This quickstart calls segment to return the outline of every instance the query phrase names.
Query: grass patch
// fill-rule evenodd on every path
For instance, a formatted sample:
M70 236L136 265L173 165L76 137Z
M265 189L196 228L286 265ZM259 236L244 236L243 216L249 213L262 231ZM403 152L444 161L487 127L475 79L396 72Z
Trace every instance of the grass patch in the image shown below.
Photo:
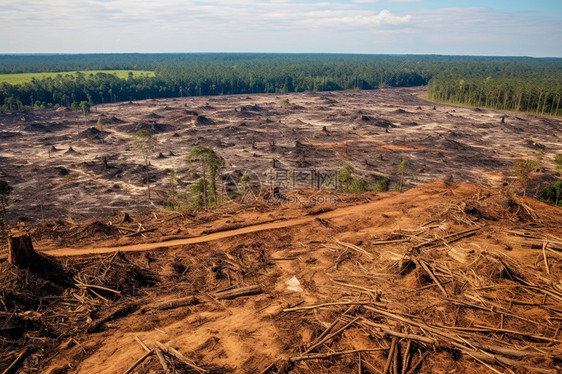
M61 74L62 76L69 75L76 75L78 71L70 71L66 72L53 72L31 73L5 74L0 74L0 83L7 83L13 85L25 84L32 81L33 78L38 79L42 79L50 77L54 78ZM130 71L132 72L134 77L144 76L151 77L155 75L154 71L131 70L92 70L90 71L80 71L82 73L88 78L90 75L94 75L100 73L114 75L118 78L123 79L127 79Z

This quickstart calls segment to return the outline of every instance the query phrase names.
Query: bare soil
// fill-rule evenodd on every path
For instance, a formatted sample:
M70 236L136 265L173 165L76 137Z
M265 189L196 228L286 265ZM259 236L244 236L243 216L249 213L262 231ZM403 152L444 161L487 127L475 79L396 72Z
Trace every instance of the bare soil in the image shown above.
M251 171L255 182L267 183L273 167L277 170L337 170L346 164L353 165L357 174L371 183L384 177L397 184L396 167L404 157L408 159L404 183L410 187L435 180L464 181L494 186L512 182L512 163L515 158L531 158L539 151L544 152L544 166L552 170L554 154L562 152L560 137L561 119L549 117L430 103L420 98L425 88L399 88L368 91L306 93L281 95L241 95L153 100L101 105L93 108L90 116L59 109L0 115L0 176L14 187L10 209L12 221L32 221L43 218L71 217L75 219L115 214L124 210L134 212L163 205L170 194L169 171L174 170L178 178L176 191L185 192L198 178L197 166L185 162L185 155L196 145L213 147L227 162L222 174ZM131 146L132 134L138 129L148 129L157 136L160 144L151 158L151 181L155 188L154 201L147 202L142 158ZM107 124L98 129L97 120L103 115ZM289 99L290 105L282 106L282 99Z
M0 116L0 177L15 187L9 205L14 234L29 233L40 258L22 270L0 259L0 371L7 373L124 373L146 355L132 373L184 373L562 373L562 211L530 197L516 196L511 173L513 159L544 153L543 182L552 176L554 154L562 152L558 118L435 104L420 99L422 88L367 91L185 98L111 104L96 107L88 117L62 109ZM347 194L305 188L291 181L278 193L266 188L248 201L230 201L217 208L180 212L158 210L170 194L169 170L178 176L176 190L183 192L199 178L197 166L185 163L185 155L196 145L211 146L226 159L225 176L249 173L265 187L278 184L268 179L272 172L339 169L347 163L371 183L385 176L397 184L396 166L406 157L406 192ZM139 129L149 129L159 138L159 148L150 160L155 199L147 202L142 159L131 146L132 134ZM185 360L162 353L163 365L155 351L175 349ZM101 129L95 125L102 114L108 123Z
M0 264L3 310L0 314L2 349L1 370L25 353L20 372L71 373L123 373L145 354L139 340L152 350L158 342L171 346L206 372L215 373L380 373L390 364L391 372L482 373L509 371L557 373L562 369L562 339L559 332L562 313L562 216L559 209L531 199L514 196L509 191L462 183L434 182L400 193L339 195L336 203L330 206L276 205L262 199L242 209L233 202L214 210L183 213L161 212L133 215L131 222L122 222L122 216L78 222L60 219L23 228L35 238L35 247L42 255L42 263L23 271L4 263ZM134 373L160 373L164 371L156 355L149 356ZM221 291L259 285L260 292L222 300ZM163 302L193 296L197 302L167 309L157 307ZM174 372L198 372L169 355L167 361ZM318 192L296 191L303 198ZM288 287L293 276L300 284Z

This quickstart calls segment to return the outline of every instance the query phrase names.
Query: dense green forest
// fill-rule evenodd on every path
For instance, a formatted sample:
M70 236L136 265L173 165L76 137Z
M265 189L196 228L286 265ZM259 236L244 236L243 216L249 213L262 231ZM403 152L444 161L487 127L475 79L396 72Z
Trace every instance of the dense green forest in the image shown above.
M434 75L429 82L429 97L434 100L469 105L530 112L543 114L562 115L561 103L562 91L562 59L527 59L525 60L515 60L498 64L484 64L473 62L440 72Z
M503 57L492 57L392 55L297 54L95 54L73 55L0 55L0 74L60 72L58 76L35 79L19 85L0 83L0 110L5 111L49 107L60 105L67 106L84 101L94 104L152 98L210 95L366 89L428 85L430 98L435 100L506 109L533 111L542 113L561 114L559 103L562 92L562 59L546 59ZM127 79L104 73L66 74L61 72L78 70L142 70L155 72L154 77L128 75Z

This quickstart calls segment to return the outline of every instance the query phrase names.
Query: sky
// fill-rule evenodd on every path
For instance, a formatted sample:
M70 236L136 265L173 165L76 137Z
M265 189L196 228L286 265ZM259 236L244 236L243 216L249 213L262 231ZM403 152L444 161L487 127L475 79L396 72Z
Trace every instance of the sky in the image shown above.
M562 0L339 0L335 1L297 0L19 0L0 0L0 53L68 53L251 52L395 54L425 54L562 57Z

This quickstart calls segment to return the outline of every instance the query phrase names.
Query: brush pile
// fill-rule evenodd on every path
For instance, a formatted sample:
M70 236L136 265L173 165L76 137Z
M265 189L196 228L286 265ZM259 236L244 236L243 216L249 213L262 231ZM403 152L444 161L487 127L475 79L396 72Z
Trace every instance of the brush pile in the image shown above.
M118 226L88 222L60 223L36 228L44 230L43 239L67 243L74 239L103 247L110 240L125 237L133 243L163 243L159 250L137 252L134 244L120 252L74 257L49 257L42 253L37 265L24 271L2 262L0 268L0 370L57 373L158 373L162 372L211 373L439 373L557 373L562 372L562 216L560 210L530 199L473 185L437 182L399 194L361 195L363 200L343 200L339 206L256 205L243 210L229 205L194 216L171 213L150 214ZM173 246L160 239L163 233L173 239L185 232L198 233L199 243Z
M419 372L559 373L562 367L562 335L560 331L562 316L562 238L545 233L545 225L554 228L560 224L560 216L541 217L521 199L515 196L479 195L445 207L435 215L437 219L421 224L418 231L395 231L386 240L372 241L362 246L340 241L330 248L337 254L330 284L323 287L329 289L332 297L314 305L306 305L283 309L283 318L292 319L291 325L309 326L317 336L307 345L298 347L289 359L272 363L263 373L283 372L291 369L298 373L321 372L327 368L340 372L364 372L401 374ZM516 228L501 232L489 222L506 220L516 223ZM504 243L506 250L487 248L481 244L482 238ZM532 251L510 255L510 239ZM443 235L449 226L463 224L466 229ZM536 259L532 265L522 262L530 255Z

